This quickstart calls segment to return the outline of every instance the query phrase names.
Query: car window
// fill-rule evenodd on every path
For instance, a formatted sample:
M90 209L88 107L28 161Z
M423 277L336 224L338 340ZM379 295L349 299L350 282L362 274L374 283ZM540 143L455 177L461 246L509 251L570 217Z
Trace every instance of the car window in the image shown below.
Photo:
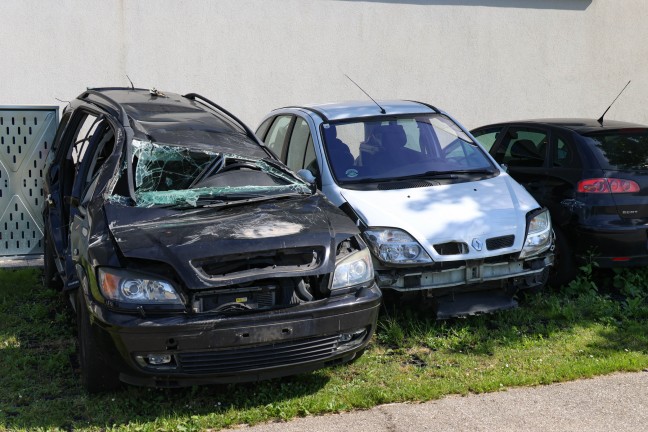
M460 172L469 176L472 171L481 175L486 171L495 175L496 170L482 149L474 143L466 133L448 117L438 114L426 114L422 115L401 115L379 118L346 120L322 125L321 132L328 161L336 181L340 184L348 183L371 182L407 177L423 177L447 173ZM467 177L457 181L470 181Z
M548 134L543 131L533 129L515 128L511 128L507 133L497 151L495 158L499 163L505 163L512 167L541 167L545 165L548 141Z
M631 170L644 171L648 170L648 129L640 128L631 128L633 129L603 131L586 135L587 140L595 150L595 154L604 169L621 170Z
M291 170L296 171L305 167L304 166L306 149L310 138L310 129L307 122L302 118L298 117L295 122L292 132L289 144L286 164Z
M477 131L478 132L473 132L473 135L484 148L488 151L492 148L503 128L501 126L496 128L489 128Z
M257 129L255 133L259 138L263 141L268 130L273 121L274 121L275 117L271 117L262 122L262 123Z
M72 145L68 149L67 159L72 160L77 170L80 162L84 159L86 151L92 138L100 123L100 119L96 116L89 113L85 113L83 118L80 123L72 141Z
M553 140L551 150L552 164L554 167L569 168L575 168L580 167L580 161L572 145L570 145L567 141L560 138Z
M284 116L278 116L273 123L269 130L264 142L268 147L279 158L283 160L283 153L286 143L286 139L292 118L292 116L286 115Z

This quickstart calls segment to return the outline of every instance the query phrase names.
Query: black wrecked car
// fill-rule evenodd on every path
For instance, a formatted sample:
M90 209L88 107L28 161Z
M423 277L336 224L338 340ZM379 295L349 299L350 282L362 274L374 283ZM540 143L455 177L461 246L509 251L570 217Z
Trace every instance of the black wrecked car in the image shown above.
M84 91L64 111L48 161L45 185L45 280L49 286L60 286L68 293L77 316L80 360L83 384L89 392L111 390L123 382L139 385L170 387L199 384L250 381L295 374L352 360L362 353L375 329L381 294L374 282L371 257L355 226L346 216L274 158L241 121L221 107L196 94L179 95L151 90L124 88L103 88Z
M574 278L577 263L593 254L593 260L602 268L640 266L648 265L648 126L611 120L597 119L548 119L508 122L483 126L471 132L499 163L507 164L510 175L525 187L540 204L549 208L556 237L556 272L551 281L554 285L561 285Z

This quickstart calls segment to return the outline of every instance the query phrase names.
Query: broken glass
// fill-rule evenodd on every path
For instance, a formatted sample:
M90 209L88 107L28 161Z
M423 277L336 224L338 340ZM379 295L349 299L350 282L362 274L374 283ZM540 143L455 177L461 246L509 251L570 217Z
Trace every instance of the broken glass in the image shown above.
M143 141L135 139L132 144L133 152L132 170L134 178L136 207L151 207L161 205L196 207L200 200L207 202L211 200L227 201L231 199L241 199L245 197L272 196L290 193L311 194L309 186L271 162L238 155L219 153L202 149ZM200 183L210 176L219 174L225 168L235 168L236 163L248 168L257 169L273 179L272 184L228 185L222 185L211 187L200 187ZM127 201L120 196L115 195L109 198L110 202L123 203ZM127 175L127 171L122 171L120 175Z

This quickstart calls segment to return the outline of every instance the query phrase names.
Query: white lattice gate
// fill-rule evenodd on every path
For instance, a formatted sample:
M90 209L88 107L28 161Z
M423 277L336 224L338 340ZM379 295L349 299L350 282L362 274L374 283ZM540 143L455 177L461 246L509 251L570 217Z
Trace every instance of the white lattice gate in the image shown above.
M4 107L0 106L0 264L5 265L24 263L41 257L43 250L42 238L43 232L42 210L44 202L43 189L44 165L55 135L58 122L58 107L28 106L18 106Z

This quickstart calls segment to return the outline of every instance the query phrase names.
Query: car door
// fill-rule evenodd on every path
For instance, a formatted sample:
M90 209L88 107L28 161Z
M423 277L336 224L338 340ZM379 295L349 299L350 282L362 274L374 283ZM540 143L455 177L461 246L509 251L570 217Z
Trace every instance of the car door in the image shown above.
M578 182L583 176L583 161L571 136L554 130L551 135L547 169L545 177L545 195L543 204L549 209L555 225L563 226L568 223L572 215L569 205L565 205L566 201L574 199Z
M86 149L74 179L71 201L71 217L70 230L71 258L74 263L79 262L79 256L87 256L87 252L91 229L90 224L91 222L88 207L98 188L101 179L99 175L104 163L113 152L115 145L115 132L107 119L103 119L97 125Z
M498 163L506 165L509 173L516 181L524 186L527 190L541 205L545 205L547 165L547 157L549 150L550 133L548 129L540 127L520 126L513 125L504 130L490 149L490 153Z
M52 234L60 243L61 250L58 252L65 257L63 265L67 286L71 287L70 283L75 279L74 261L73 257L79 254L78 237L84 231L81 226L85 218L85 209L79 205L82 193L86 191L89 181L88 175L95 175L100 166L95 163L93 170L90 170L92 157L98 155L96 151L99 144L112 140L114 146L114 131L102 114L90 110L80 109L74 113L70 123L70 130L65 133L57 152L59 156L57 160L58 170L56 174L58 185L55 199L61 224L52 227Z

